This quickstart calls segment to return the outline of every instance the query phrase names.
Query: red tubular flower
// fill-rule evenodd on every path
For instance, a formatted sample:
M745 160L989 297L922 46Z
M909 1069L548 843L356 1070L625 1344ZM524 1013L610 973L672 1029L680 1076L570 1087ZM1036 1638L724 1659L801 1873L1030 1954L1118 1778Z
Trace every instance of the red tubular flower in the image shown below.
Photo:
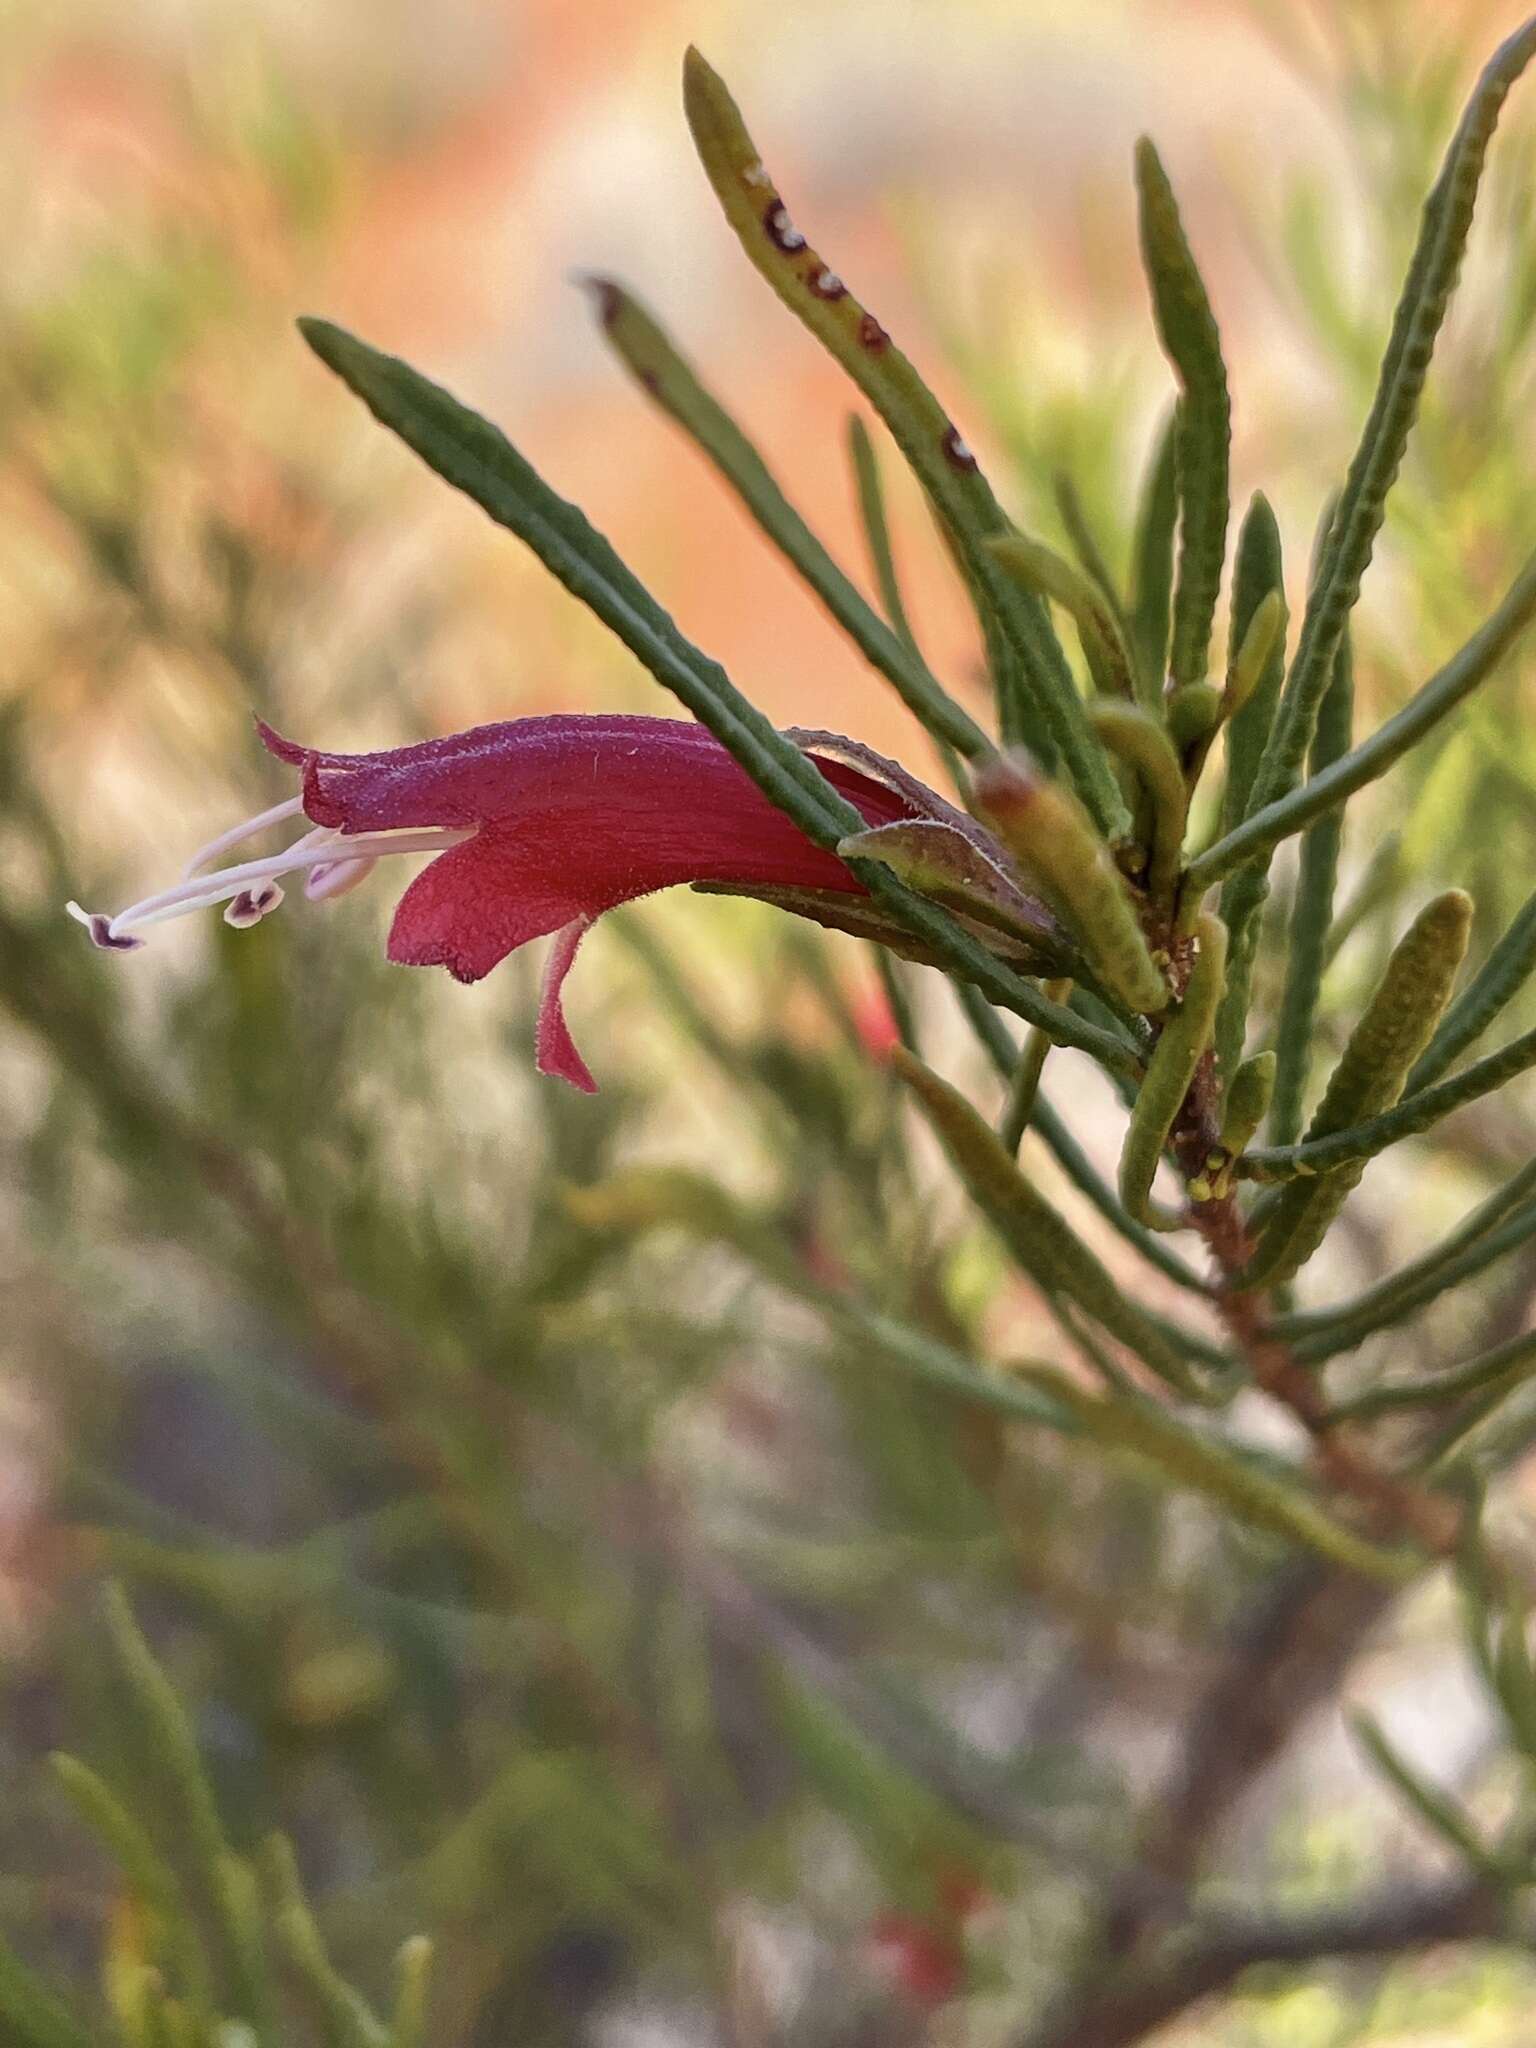
M764 796L719 742L698 725L650 717L553 715L495 724L424 743L367 754L320 753L259 727L268 750L303 773L302 794L227 833L195 855L180 883L110 918L71 908L99 945L127 950L145 926L220 901L229 923L253 925L283 900L278 875L304 869L310 898L340 895L386 854L436 852L398 904L388 942L389 959L412 965L443 965L459 980L473 983L526 941L555 933L538 1019L537 1066L590 1091L595 1085L563 1021L560 990L584 933L603 912L656 890L687 882L774 896L811 913L866 893L844 861L817 846ZM978 828L897 767L833 735L796 735L821 773L873 829L919 819L970 839ZM314 828L282 854L216 869L209 864L253 834L301 813Z

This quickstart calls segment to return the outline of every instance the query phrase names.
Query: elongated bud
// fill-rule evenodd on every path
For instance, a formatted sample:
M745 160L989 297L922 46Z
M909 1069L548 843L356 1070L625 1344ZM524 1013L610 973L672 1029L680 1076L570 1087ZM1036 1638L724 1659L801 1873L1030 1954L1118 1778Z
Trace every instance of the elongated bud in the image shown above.
M1065 1296L1171 1385L1188 1394L1197 1391L1186 1362L1162 1330L1120 1291L1109 1272L1026 1176L995 1133L965 1097L900 1046L890 1054L892 1068L913 1093L970 1196L1024 1270L1046 1294Z
M1130 767L1147 795L1150 812L1150 832L1145 886L1154 903L1171 903L1183 842L1187 813L1188 793L1181 762L1160 719L1138 706L1112 701L1098 701L1089 706L1089 717L1095 731L1113 753Z
M1108 847L1083 808L1069 792L1037 775L1025 756L1013 755L988 762L978 773L973 790L976 805L1029 875L1036 879L1072 931L1098 978L1134 1012L1158 1014L1169 1002L1168 984L1152 957L1123 878Z
M1132 659L1112 610L1093 582L1070 561L1036 539L1017 533L995 537L985 545L1008 576L1036 594L1060 604L1072 617L1097 691L1131 700L1135 694Z
M1209 742L1223 718L1225 700L1222 692L1210 683L1198 682L1179 686L1166 699L1166 719L1169 736L1182 761L1193 747Z
M1188 1183L1190 1197L1197 1202L1225 1198L1233 1190L1237 1164L1268 1112L1279 1064L1275 1051L1261 1052L1240 1065L1227 1088L1218 1146L1206 1159L1200 1175Z
M1226 928L1218 917L1206 913L1197 923L1197 954L1183 997L1164 1025L1132 1109L1120 1165L1120 1198L1130 1215L1154 1228L1177 1228L1179 1219L1158 1209L1150 1197L1156 1170L1203 1055L1211 1045L1216 1013L1224 985L1227 944Z
M1276 1052L1269 1050L1255 1055L1240 1065L1227 1089L1220 1139L1222 1148L1232 1159L1242 1155L1264 1120L1273 1090L1277 1064Z
M1272 588L1255 609L1233 658L1223 699L1223 719L1236 717L1252 699L1282 632L1286 609L1282 592Z
M1390 1108L1401 1096L1409 1071L1424 1049L1447 1002L1469 940L1473 905L1466 893L1452 889L1427 905L1392 954L1376 992L1352 1033L1304 1137L1308 1140L1329 1136ZM1278 1285L1292 1276L1314 1253L1367 1164L1361 1159L1328 1173L1292 1181L1284 1187L1241 1284L1246 1288Z

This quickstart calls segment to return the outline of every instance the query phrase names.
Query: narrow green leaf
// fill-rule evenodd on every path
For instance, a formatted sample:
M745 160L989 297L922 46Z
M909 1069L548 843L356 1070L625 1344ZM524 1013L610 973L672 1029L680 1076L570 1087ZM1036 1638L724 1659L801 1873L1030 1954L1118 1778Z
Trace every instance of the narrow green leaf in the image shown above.
M1522 1460L1536 1430L1530 1402L1507 1401L1505 1389L1497 1387L1474 1397L1454 1413L1419 1451L1410 1468L1415 1477L1433 1484L1454 1483L1459 1489L1471 1478L1484 1480L1507 1464Z
M1228 984L1218 1017L1216 1037L1218 1068L1224 1079L1232 1076L1242 1056L1263 906L1268 894L1267 868L1257 863L1232 875L1222 889L1218 909L1229 935ZM1230 834L1245 816L1272 725L1284 674L1285 651L1282 613L1258 675L1226 723L1226 773L1222 817L1223 831ZM1227 688L1232 691L1241 650L1248 646L1263 605L1277 592L1283 607L1283 560L1278 526L1268 500L1256 493L1240 528L1235 560L1229 645L1232 652Z
M1327 1312L1314 1312L1318 1321L1292 1341L1297 1358L1306 1363L1319 1363L1356 1347L1376 1331L1400 1323L1437 1298L1479 1274L1536 1236L1536 1199L1520 1205L1500 1224L1459 1245L1453 1256L1442 1256L1444 1248L1408 1265L1387 1280ZM1276 1334L1283 1334L1283 1325L1302 1318L1275 1318Z
M858 1338L895 1370L926 1387L989 1409L1008 1420L1061 1434L1072 1432L1072 1417L1014 1374L1014 1369L994 1370L967 1358L891 1317L848 1297L824 1298L822 1305L833 1328Z
M1026 1035L1010 1085L1004 1112L999 1124L999 1137L1005 1147L1015 1155L1034 1112L1044 1065L1052 1044L1045 1034L1031 1029ZM1055 1000L1065 1000L1071 993L1070 981L1061 980L1046 985L1045 992Z
M1042 1139L1065 1174L1116 1231L1166 1277L1187 1290L1208 1296L1213 1290L1202 1276L1140 1225L1124 1209L1108 1182L1101 1176L1050 1103L1037 1098L1030 1128Z
M1140 1056L1122 1033L1083 1019L1075 1010L1050 1002L1037 988L1007 967L945 914L900 885L880 863L859 862L853 869L878 903L892 909L912 932L931 946L949 974L973 983L989 1001L1002 1006L1048 1034L1055 1043L1074 1047L1092 1057L1110 1073L1129 1081L1140 1073Z
M1144 885L1151 903L1165 910L1171 909L1183 846L1188 810L1188 790L1183 767L1163 721L1136 704L1099 700L1089 705L1090 722L1107 747L1131 770L1145 793L1149 843Z
M16 2048L94 2048L92 2035L32 1969L0 1938L0 2012Z
M1338 955L1349 938L1377 911L1396 899L1401 890L1402 833L1392 829L1379 838L1351 893L1337 912L1329 931L1326 950L1325 970Z
M1170 673L1175 685L1204 680L1224 561L1229 510L1230 399L1219 333L1209 298L1185 234L1175 195L1153 144L1143 136L1135 155L1141 244L1159 336L1182 386L1175 437L1180 520L1177 579L1174 593Z
M133 2048L172 2048L168 2033L165 1992L159 1972L151 1965L129 1955L122 1955L109 1951L102 1970L104 1999L110 2010L118 2040Z
M1536 1761L1536 1669L1532 1662L1529 1641L1530 1613L1520 1600L1509 1595L1504 1599L1493 1663L1494 1686L1521 1754L1529 1761Z
M1124 828L1124 811L1108 765L1087 727L1071 672L1039 600L1011 584L985 550L985 541L1009 525L971 450L949 417L875 316L864 308L792 223L726 86L695 49L685 59L685 108L700 158L728 222L750 260L781 299L839 362L883 419L930 499L956 553L991 641L1000 643L1028 694L1034 725L1055 749L1082 801L1101 828L1112 834Z
M396 1992L389 2036L389 2048L427 2048L428 2001L434 1949L431 1939L424 1935L414 1935L402 1943L395 1960Z
M229 1847L193 1730L172 1684L151 1651L119 1586L108 1586L100 1602L106 1637L124 1697L134 1712L146 1761L152 1758L173 1801L178 1831L210 1896L217 1891L216 1872Z
M1145 1260L1181 1288L1208 1298L1215 1292L1214 1287L1162 1241L1131 1218L1119 1202L1118 1197L1048 1100L1037 1096L1029 1128L1042 1140L1065 1175L1124 1241L1138 1251ZM957 982L955 992L962 1011L1001 1079L1011 1086L1019 1054L999 1015L974 988Z
M1439 1408L1474 1395L1502 1398L1530 1380L1536 1368L1536 1332L1527 1332L1503 1344L1493 1347L1451 1371L1413 1378L1388 1379L1331 1405L1330 1420L1361 1420L1389 1412Z
M1020 757L1000 757L986 764L977 775L973 795L978 810L995 829L1028 875L1038 882L1068 926L1099 981L1134 1012L1151 1014L1167 1007L1169 988L1147 945L1124 877L1092 821L1070 792L1041 778Z
M1446 1004L1468 941L1472 904L1464 892L1452 890L1428 903L1394 950L1375 995L1350 1036L1307 1131L1308 1143L1319 1142L1394 1103ZM1365 1168L1362 1160L1287 1184L1265 1226L1243 1284L1247 1287L1274 1286L1290 1278L1315 1251Z
M1092 580L1068 560L1042 542L1021 534L1008 534L987 541L987 550L1011 578L1029 590L1062 606L1073 619L1095 689L1109 696L1132 698L1135 692L1132 661L1111 607Z
M292 1845L285 1836L275 1835L265 1843L264 1866L274 1903L273 1923L292 1972L308 1993L333 2048L389 2048L389 2034L359 1993L336 1972L304 1891Z
M1110 611L1123 645L1133 649L1135 644L1131 627L1115 584L1072 477L1059 471L1053 478L1053 496L1065 531L1081 567Z
M1269 738L1284 676L1284 632L1260 627L1260 639L1251 639L1266 603L1277 593L1284 606L1283 552L1278 524L1266 496L1255 492L1240 527L1234 567L1227 684L1231 708L1227 729L1227 774L1223 800L1223 830L1229 832L1247 815L1260 764ZM1243 650L1265 646L1264 658L1252 675L1242 664Z
M1372 1716L1359 1711L1350 1717L1354 1734L1382 1776L1417 1814L1426 1827L1454 1850L1460 1858L1482 1876L1504 1887L1511 1883L1511 1874L1484 1844L1469 1817L1452 1797L1427 1782L1406 1762Z
M1135 1396L1097 1397L1049 1367L1029 1367L1026 1377L1072 1413L1085 1435L1153 1464L1168 1480L1223 1504L1241 1522L1316 1552L1347 1569L1390 1582L1403 1580L1419 1567L1411 1556L1377 1547L1331 1517L1298 1482L1291 1483L1150 1400Z
M283 2048L272 2021L277 1994L266 1956L265 1932L259 1888L254 1870L244 1858L227 1852L218 1861L214 1873L214 1901L230 1954L231 1985L229 2000L236 2012L249 2021L262 2048Z
M1300 1146L1250 1152L1244 1174L1258 1179L1291 1181L1294 1177L1327 1174L1340 1167L1364 1161L1401 1140L1421 1134L1453 1112L1500 1088L1536 1064L1536 1032L1535 1028L1452 1077L1404 1098L1393 1108L1326 1137L1309 1134Z
M1179 511L1177 460L1178 418L1176 407L1159 434L1142 492L1134 541L1131 625L1138 656L1138 697L1145 707L1156 712L1163 700L1171 625L1175 535Z
M1535 557L1524 567L1491 617L1407 703L1363 742L1278 800L1264 802L1190 864L1190 885L1202 890L1237 873L1247 863L1260 861L1279 842L1309 827L1389 769L1491 676L1536 615L1536 561Z
M1154 1228L1177 1228L1179 1217L1165 1217L1151 1201L1155 1173L1201 1061L1209 1048L1225 972L1226 933L1218 918L1208 913L1201 918L1196 933L1196 956L1182 997L1164 1023L1129 1120L1120 1162L1119 1195L1124 1208L1139 1222Z
M679 1227L709 1242L731 1246L774 1285L815 1307L844 1341L855 1337L896 1369L922 1384L993 1408L1013 1420L1060 1430L1069 1421L1061 1410L1018 1381L985 1370L939 1341L845 1292L819 1283L768 1222L734 1200L713 1180L682 1168L636 1168L616 1173L599 1184L562 1190L564 1203L574 1217L588 1229L636 1235L665 1226Z
M1536 893L1532 894L1490 953L1486 961L1449 1007L1428 1047L1410 1075L1406 1093L1411 1095L1437 1082L1467 1048L1475 1042L1527 982L1536 966Z
M650 313L622 287L605 277L586 280L595 297L604 334L641 388L695 443L869 662L887 678L927 730L968 756L990 751L990 738L946 691L903 637L875 612L786 497L756 448L706 387Z
M102 1613L106 1635L120 1679L122 1694L134 1715L145 1761L156 1770L178 1821L188 1860L218 1933L221 1959L229 1982L226 1998L240 2018L248 2019L266 2042L271 1993L259 1958L259 1917L249 1896L248 1874L229 1848L192 1727L172 1684L153 1655L120 1588L111 1585L102 1598Z
M501 432L399 360L382 354L328 323L306 319L300 329L320 357L424 462L532 548L547 568L624 642L655 678L674 693L778 805L817 843L832 851L840 839L863 828L864 820L790 741L735 689L722 669L691 644L576 507L554 494ZM948 968L975 980L990 998L1117 1070L1135 1068L1116 1041L1044 999L934 906L902 887L880 863L859 863L855 870L877 903L932 947Z
M1408 1313L1434 1298L1434 1290L1423 1292L1442 1272L1454 1268L1464 1254L1529 1203L1536 1203L1536 1159L1532 1159L1473 1209L1452 1232L1403 1268L1343 1303L1326 1308L1294 1313L1274 1319L1274 1332L1290 1342L1341 1332L1343 1339L1336 1349L1352 1348L1364 1336L1385 1325L1376 1319L1380 1310L1392 1311L1400 1295L1411 1296ZM1363 1325L1359 1336L1350 1334L1357 1322ZM1388 1313L1386 1321L1400 1319L1396 1313Z
M871 569L886 617L903 644L916 654L917 644L906 610L895 565L878 459L870 434L862 418L853 413L848 421L848 445L862 527Z
M84 1821L106 1845L153 1931L153 1953L175 1967L177 1986L205 2019L212 2009L211 1977L198 1934L197 1921L177 1874L110 1786L95 1772L74 1756L56 1752L49 1760L54 1776Z
M1436 341L1461 264L1486 155L1506 96L1536 52L1536 19L1511 34L1490 59L1460 121L1423 212L1421 228L1392 327L1375 396L1312 582L1295 656L1257 793L1259 809L1274 803L1290 790L1308 749L1339 642L1372 555L1390 490L1400 469Z
M1435 1483L1450 1479L1460 1488L1471 1478L1484 1478L1522 1463L1536 1438L1536 1412L1531 1401L1508 1399L1504 1390L1497 1388L1471 1400L1425 1447L1414 1467L1416 1475Z
M307 318L299 323L302 336L331 370L434 471L528 545L550 571L624 642L656 679L673 692L732 753L774 801L826 846L863 823L852 806L844 805L809 760L733 687L723 669L693 646L580 511L552 491L498 429L398 359L383 354L327 322Z
M1151 1318L1121 1293L1108 1271L1024 1174L988 1124L962 1095L921 1063L899 1049L892 1054L892 1066L918 1100L968 1193L1019 1263L1045 1292L1064 1296L1171 1385L1185 1393L1198 1394L1185 1359Z
M1277 1068L1269 1124L1272 1144L1292 1144L1301 1130L1305 1090L1332 913L1342 835L1342 810L1333 810L1303 836L1296 892L1289 927L1285 983L1276 1029ZM1322 705L1310 755L1311 773L1319 773L1348 751L1352 729L1354 690L1350 635L1346 631L1339 641L1332 682Z
M899 1040L911 1051L918 1051L918 1040L916 1016L911 997L901 972L885 948L876 945L871 948L874 964Z

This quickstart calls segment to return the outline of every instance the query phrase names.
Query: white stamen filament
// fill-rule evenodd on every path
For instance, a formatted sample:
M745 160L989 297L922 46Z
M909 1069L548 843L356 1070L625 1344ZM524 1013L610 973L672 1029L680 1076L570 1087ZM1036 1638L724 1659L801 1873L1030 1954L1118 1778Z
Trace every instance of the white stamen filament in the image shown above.
M182 871L183 876L189 878L197 874L225 852L271 826L302 813L303 796L294 796L233 827L209 842L189 859Z
M89 928L98 943L121 945L148 927L208 907L246 897L255 916L238 916L238 923L256 922L282 902L276 878L297 870L322 873L331 886L315 893L334 894L362 878L380 856L444 851L474 836L472 829L430 828L346 834L324 826L308 832L281 853L204 873L195 872L202 862L269 825L299 812L298 798L239 826L201 851L182 880L103 920L70 902L67 912Z

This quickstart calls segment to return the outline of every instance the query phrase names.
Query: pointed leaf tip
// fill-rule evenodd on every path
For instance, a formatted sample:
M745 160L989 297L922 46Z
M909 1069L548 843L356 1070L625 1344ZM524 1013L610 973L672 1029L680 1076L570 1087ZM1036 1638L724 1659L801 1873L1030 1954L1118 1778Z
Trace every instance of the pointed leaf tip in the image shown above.
M339 334L340 330L331 322L320 316L301 314L296 317L295 324L300 335L313 349L320 350L324 346L327 338Z

